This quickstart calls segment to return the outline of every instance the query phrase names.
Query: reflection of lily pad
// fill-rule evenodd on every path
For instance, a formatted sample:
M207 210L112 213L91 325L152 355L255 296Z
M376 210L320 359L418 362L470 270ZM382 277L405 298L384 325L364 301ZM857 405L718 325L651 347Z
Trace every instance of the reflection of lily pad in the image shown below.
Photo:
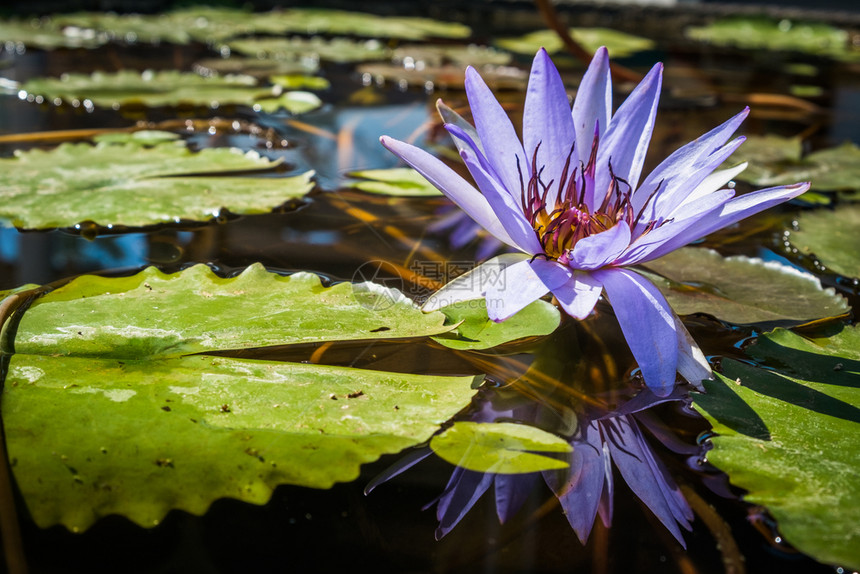
M232 40L228 45L231 51L261 59L288 60L286 61L320 60L344 63L351 62L383 59L388 56L388 49L377 40L356 41L342 38L327 40L317 37L308 39L295 37L291 38L262 38L247 38Z
M829 270L847 277L860 277L860 232L860 204L849 204L832 209L820 209L803 213L798 216L798 230L790 232L790 241L801 253L812 254Z
M823 289L817 278L781 264L741 256L723 257L715 251L698 248L683 248L644 265L650 270L660 274L662 278L648 275L661 290L677 314L707 313L727 322L738 324L771 323L795 324L826 317L842 315L851 309L845 300L831 289Z
M764 505L777 520L780 531L789 543L818 560L856 569L860 567L860 525L855 516L860 503L860 482L857 478L857 461L860 457L857 439L860 429L860 333L856 327L846 327L834 337L809 340L781 328L763 336L747 351L758 360L765 360L777 370L766 370L735 361L723 360L724 375L713 381L705 381L706 394L694 395L695 407L709 419L718 435L712 439L714 447L708 454L708 461L726 472L733 484L749 492L744 497L748 502Z
M706 26L686 28L685 33L689 38L724 46L733 46L746 49L800 52L831 57L839 59L860 59L860 53L853 52L848 32L826 24L807 22L798 22L785 19L777 20L760 17L737 17L718 20Z
M67 143L48 151L36 149L16 153L15 158L0 158L0 216L20 228L70 227L87 220L100 225L142 226L183 220L204 221L214 218L225 208L236 214L265 213L290 200L304 195L312 189L311 172L288 178L223 177L238 172L269 170L278 164L253 153L244 154L236 150L214 147L194 154L181 142L169 142L150 147L135 143L103 143L95 145Z
M614 58L627 57L639 52L652 49L655 45L653 41L649 39L606 28L571 28L569 32L572 38L582 45L587 51L593 52L602 46L606 46L609 52ZM516 53L527 55L533 55L540 47L544 47L550 54L557 52L563 48L563 42L553 30L541 30L516 38L502 38L494 42L497 46Z
M450 463L472 471L493 473L512 474L567 468L569 464L561 459L544 456L539 452L568 453L572 451L571 445L562 438L532 426L510 423L478 423L465 421L457 423L432 439L430 445L435 454Z
M734 165L742 161L750 162L747 168L735 178L760 186L784 185L801 181L811 181L811 189L821 191L860 190L860 149L855 144L848 142L836 147L815 151L801 158L801 143L799 139L774 136L749 136L744 144L732 156L730 164Z
M351 187L370 193L395 196L440 196L441 192L413 169L407 168L376 169L351 172L349 175L360 180L349 183Z
M252 106L259 101L279 96L276 89L258 86L256 78L244 75L214 76L202 76L192 73L173 71L146 72L141 73L125 70L110 74L98 72L91 75L67 74L59 78L34 78L22 84L21 89L25 92L41 96L50 100L59 98L67 102L82 102L88 100L98 107L117 107L125 105L160 106L172 106L187 105L216 107L220 105L241 105Z
M276 484L293 484L321 488L358 477L359 465L427 440L441 424L466 405L479 378L421 376L315 365L246 360L192 353L303 342L385 338L441 333L447 329L442 313L426 314L407 301L370 306L368 297L373 290L344 283L324 288L317 276L302 273L282 278L255 265L233 278L219 278L203 265L170 276L151 269L129 278L81 277L35 301L23 314L13 340L5 340L5 349L13 349L2 400L4 425L15 476L32 517L42 527L60 523L74 530L84 530L100 517L117 512L144 526L155 526L171 508L202 515L215 499L229 497L260 504L266 502Z

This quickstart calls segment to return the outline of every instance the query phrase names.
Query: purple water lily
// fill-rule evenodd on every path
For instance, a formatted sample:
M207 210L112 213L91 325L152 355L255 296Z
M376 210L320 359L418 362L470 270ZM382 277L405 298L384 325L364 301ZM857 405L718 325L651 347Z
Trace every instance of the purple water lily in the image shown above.
M715 171L743 141L742 137L727 141L748 114L748 109L673 153L640 183L640 176L654 124L661 84L662 65L657 63L613 115L608 53L604 47L597 51L583 79L571 109L560 75L543 48L534 57L525 103L522 141L499 103L474 68L467 68L465 86L475 123L474 127L440 101L437 107L478 189L438 159L414 146L383 136L380 142L414 168L495 237L521 252L498 256L441 289L423 305L427 312L458 301L486 297L489 318L501 322L550 291L566 313L581 320L590 314L604 289L648 387L661 397L671 393L678 372L696 386L711 374L706 360L660 292L650 281L629 267L657 258L751 215L802 194L809 186L805 183L770 188L735 197L734 191L723 187L747 165Z

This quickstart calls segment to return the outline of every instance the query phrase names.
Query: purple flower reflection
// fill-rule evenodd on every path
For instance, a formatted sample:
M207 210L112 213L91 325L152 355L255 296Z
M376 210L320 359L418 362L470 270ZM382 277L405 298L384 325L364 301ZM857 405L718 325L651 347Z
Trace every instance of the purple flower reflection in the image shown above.
M680 528L690 530L693 513L665 466L656 456L642 430L646 428L670 449L681 454L694 454L700 447L683 443L645 409L663 402L685 400L686 394L678 391L662 399L646 389L615 411L586 410L570 418L577 420L569 438L573 451L567 455L568 469L522 474L481 473L456 467L440 496L426 507L436 504L436 514L439 524L435 532L437 540L450 532L482 496L493 486L497 516L503 524L518 511L542 479L557 497L570 524L582 543L586 542L598 514L606 527L611 526L614 494L613 464L632 491L654 514L681 544L686 546ZM493 422L507 420L545 423L554 419L556 424L564 424L561 414L536 402L524 402L512 407L498 409L488 399L471 419L477 422ZM367 487L366 492L412 467L432 454L429 447L415 451L372 481Z

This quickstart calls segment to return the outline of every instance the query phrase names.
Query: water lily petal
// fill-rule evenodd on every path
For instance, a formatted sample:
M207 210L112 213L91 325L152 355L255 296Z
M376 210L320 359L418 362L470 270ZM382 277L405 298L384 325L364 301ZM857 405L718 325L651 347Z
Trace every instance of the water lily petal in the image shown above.
M545 50L541 48L535 56L530 75L524 107L523 126L523 140L525 153L531 159L537 149L535 168L539 171L544 168L541 179L547 185L553 182L548 200L551 205L555 202L562 173L568 155L572 150L575 135L570 103L559 73ZM570 172L579 164L575 155L570 160Z
M563 285L552 290L553 294L567 314L577 319L584 319L590 314L599 299L603 289L602 283L591 274L583 271L576 271L570 279Z
M379 141L387 148L417 171L486 230L501 241L512 246L517 246L494 212L486 198L464 179L437 158L423 150L414 146L386 136L382 136Z
M692 517L692 512L665 467L655 459L648 444L635 423L627 415L603 422L604 427L610 427L608 445L614 462L625 481L638 498L642 500L679 542L684 547L685 542L678 526L679 523L686 528L690 528L687 516Z
M754 191L731 199L724 204L721 209L715 211L702 218L700 223L685 228L653 250L646 258L654 259L699 239L713 232L728 226L754 214L784 202L800 195L809 189L809 182L804 182L786 186L781 186ZM646 259L638 259L641 263Z
M682 185L673 183L677 179L685 180L689 173L698 171L702 164L702 160L711 155L727 141L749 114L749 107L714 129L678 149L661 162L646 178L633 195L633 209L638 213L653 190L662 184L660 196L675 193L675 188ZM686 186L686 191L692 189Z
M625 222L616 224L608 230L582 238L577 243L569 256L571 265L574 269L591 270L600 268L616 260L629 245L631 240L631 233L630 228Z
M518 159L526 181L530 167L530 159L525 155L522 145L508 116L476 70L471 66L466 69L465 88L479 137L491 165L509 193L514 193L519 197L521 176L518 166Z
M574 442L574 450L567 457L570 464L570 471L546 471L542 473L547 484L558 498L565 515L580 541L585 544L593 526L604 486L607 463L604 459L604 453L597 424L592 421L581 427L582 437Z
M543 253L543 249L532 226L526 219L513 197L504 190L493 176L485 170L478 157L465 149L461 149L460 155L496 216L512 241L511 245L532 255Z
M523 253L506 253L491 259L458 277L444 286L428 298L422 307L423 311L430 312L455 303L483 298L488 286L495 283L504 283L505 279L504 271L508 267L531 258Z
M605 167L610 163L616 176L627 181L632 188L636 188L653 130L662 81L662 64L657 63L614 114L605 134L601 139L597 160L600 167L597 174L594 203L599 206L610 183L610 171Z
M529 473L527 474L495 474L495 498L497 515L500 523L504 524L521 508L538 486L539 473Z
M485 154L483 147L481 144L477 131L472 125L453 109L448 106L439 98L436 104L437 110L444 123L458 126L462 130L473 140L482 154Z
M656 258L668 252L664 246L668 244L674 244L678 236L684 234L690 230L698 230L703 224L716 216L734 196L734 190L724 189L712 193L685 208L684 216L665 221L662 225L633 240L627 251L618 258L617 264L627 266L645 262ZM677 246L687 245L691 240Z
M674 180L666 183L667 187L658 191L653 199L646 208L637 226L637 231L644 228L649 221L661 221L671 218L685 219L685 212L690 205L694 211L698 209L695 205L705 195L703 189L699 187L714 171L718 167L724 163L745 140L742 136L720 148L690 168L688 173L674 178ZM691 198L694 193L698 194L695 199Z
M583 161L587 161L591 149L596 127L598 128L598 135L601 140L610 122L612 107L612 90L608 50L604 47L600 47L595 53L577 91L572 108L572 115L576 136L576 148L579 158Z
M713 379L713 374L709 364L703 353L677 315L672 311L678 338L678 357L677 370L680 375L700 391L705 391L702 381L706 379Z
M548 261L544 259L533 259L520 261L504 268L502 275L499 280L487 284L485 293L487 312L490 319L497 322L505 320L548 292L566 283L572 275L572 270L556 261Z
M456 467L443 494L440 496L437 508L437 517L439 524L435 532L436 540L440 539L450 532L487 490L491 484L495 475L488 473L483 473L466 470L460 467Z
M672 311L662 294L650 281L633 271L617 268L594 271L595 277L602 282L619 323L647 386L658 396L667 396L675 386L678 350L678 338Z
M716 191L722 188L739 174L745 170L748 165L747 161L733 167L712 172L703 180L697 186L678 207L681 208L698 201L703 197Z

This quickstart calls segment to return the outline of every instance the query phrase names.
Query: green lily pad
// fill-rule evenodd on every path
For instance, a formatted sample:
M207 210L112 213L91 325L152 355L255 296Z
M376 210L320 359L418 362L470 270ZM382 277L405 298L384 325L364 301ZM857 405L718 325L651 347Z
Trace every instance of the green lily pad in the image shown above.
M325 90L330 88L330 82L325 78L317 76L311 76L300 74L281 74L269 76L269 81L274 84L278 85L285 89L292 90Z
M749 136L743 146L732 155L731 162L732 166L744 160L750 165L735 178L760 186L771 186L791 184L800 181L810 181L812 190L823 191L860 190L860 149L850 141L836 147L816 151L801 158L801 141L795 138L784 138L777 136ZM808 193L801 197L805 199Z
M646 274L660 289L677 314L705 313L733 324L774 323L782 326L801 323L817 319L842 315L851 309L846 301L831 288L824 289L815 277L779 263L741 256L723 257L715 251L701 248L683 248L646 264L647 269L663 277Z
M323 104L318 96L310 92L295 90L285 92L279 96L274 98L267 98L258 100L253 106L254 111L263 111L267 113L274 113L282 109L294 115L301 114L318 108Z
M238 74L251 76L261 81L274 75L313 74L319 70L319 63L313 60L306 59L294 61L263 59L235 56L230 57L206 58L195 61L193 68L195 72L203 76L234 75Z
M412 168L400 167L401 168L378 169L350 172L351 177L360 178L360 181L350 182L349 187L376 194L395 196L418 197L443 195L440 191Z
M653 49L655 44L652 40L607 28L570 28L569 33L586 51L593 52L602 46L606 46L610 54L615 58L627 57L642 51ZM533 55L539 48L544 47L548 53L553 54L563 49L563 43L554 30L541 30L514 38L501 38L494 42L497 46L515 53L527 55Z
M94 48L103 44L105 39L92 32L72 29L65 31L50 18L26 19L16 19L0 20L0 38L4 43L9 42L26 46L48 50L59 48Z
M797 219L798 230L790 232L789 240L802 253L815 256L828 270L847 277L860 277L860 236L857 232L860 227L860 205L856 204L840 205L834 209L821 209L801 213Z
M170 142L146 148L131 135L133 143L65 144L47 151L37 149L17 152L14 158L0 158L0 216L20 228L70 227L87 220L103 226L142 226L183 220L204 221L215 218L224 207L237 214L265 213L288 201L305 195L312 189L311 172L287 178L218 177L240 172L269 170L278 164L253 153L223 148L210 148L197 153L190 151L183 142Z
M392 301L386 289L368 284L323 286L316 275L299 273L286 277L267 272L256 263L234 278L219 278L203 264L169 276L151 268L129 278L80 277L36 300L22 315L14 331L4 330L4 352L11 353L2 404L8 449L16 479L33 518L42 528L59 523L79 532L104 515L118 513L145 527L157 524L171 508L202 515L215 499L227 497L265 504L276 484L292 484L320 488L356 478L361 464L425 441L467 403L482 377L420 376L317 365L248 360L204 354L208 352L299 343L421 336L448 331L443 313L426 314L403 297Z
M856 327L847 327L831 338L806 339L789 331L778 329L762 336L747 352L777 369L763 369L735 361L723 360L724 374L704 383L707 393L694 395L694 405L710 421L718 435L712 439L714 447L708 454L708 461L727 473L732 483L748 491L745 501L766 506L777 521L782 535L795 547L818 560L854 569L860 568L860 524L856 519L856 510L860 505L860 482L857 478L857 462L860 452L856 438L860 430L860 333Z
M532 426L512 423L480 423L464 421L455 423L439 435L434 436L429 445L436 455L450 463L472 471L506 474L526 473L567 468L570 464L559 459L537 454L541 452L558 453L569 453L573 450L570 444L562 438Z
M313 60L320 60L343 63L383 59L388 57L389 51L385 45L376 40L355 41L343 38L334 38L330 40L325 40L319 37L315 37L308 39L296 37L292 38L277 38L260 37L231 40L227 45L231 51L261 59L269 59L293 61L309 58Z
M279 483L321 488L359 477L360 465L427 440L441 424L465 406L473 392L473 377L418 376L316 365L243 360L202 355L153 361L145 360L16 355L11 358L3 399L3 415L9 454L16 480L31 515L40 528L58 524L80 532L105 515L121 514L143 527L156 526L171 508L202 515L216 499L227 497L264 505Z
M406 45L395 48L392 54L393 59L406 65L415 67L440 66L448 61L463 66L471 65L476 67L491 66L504 66L510 64L513 58L510 53L487 46L471 44L465 46L451 45L434 45L423 44L419 45Z
M165 16L153 15L129 14L120 14L109 12L81 12L77 13L55 15L52 19L54 25L63 29L65 33L80 30L83 34L99 38L102 42L115 41L131 44L138 43L158 44L163 42L177 44L189 44L192 40L192 36L187 29L177 26L170 26Z
M825 24L809 22L799 22L786 19L778 20L762 17L734 17L715 21L706 26L686 28L685 34L692 39L722 46L731 46L744 49L799 52L829 57L844 60L857 60L860 56L856 51L852 51L849 35L847 31Z
M300 343L370 339L383 339L437 335L451 330L453 326L443 326L445 315L438 313L425 314L406 298L392 299L389 291L358 289L347 282L324 288L315 274L299 273L286 277L267 272L261 265L255 263L235 278L219 278L206 265L197 265L182 272L167 275L152 267L127 278L109 278L85 275L36 300L20 320L15 337L14 352L35 355L57 354L107 358L170 357L216 350L251 348Z
M135 105L151 107L183 105L217 107L224 105L238 105L251 106L263 100L279 96L283 88L277 87L260 87L254 77L246 75L206 76L173 70L136 72L129 69L114 73L95 72L91 75L77 74L66 74L59 78L44 77L30 79L21 85L21 91L52 101L60 100L72 104L89 102L93 106L118 108L122 106Z
M529 337L549 335L557 328L560 322L560 313L554 305L542 300L535 301L505 321L497 323L487 318L486 299L477 299L453 304L439 309L445 314L449 321L457 325L456 331L432 337L435 341L449 348L460 350L476 350L492 348L510 342Z

